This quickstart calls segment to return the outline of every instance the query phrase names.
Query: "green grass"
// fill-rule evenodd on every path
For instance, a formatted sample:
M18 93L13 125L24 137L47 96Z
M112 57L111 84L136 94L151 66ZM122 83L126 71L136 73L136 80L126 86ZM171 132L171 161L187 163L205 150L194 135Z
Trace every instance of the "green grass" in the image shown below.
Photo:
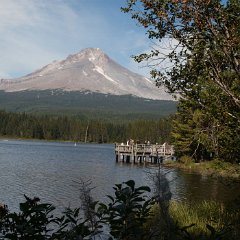
M166 160L165 165L171 167L177 167L177 168L189 170L198 172L211 175L214 175L218 177L225 177L237 179L240 179L240 165L238 164L234 164L226 162L219 160L206 161L199 163L195 163L190 157L186 156L184 156L178 161L167 161Z
M240 235L240 232L237 227L235 222L239 221L240 214L239 213L226 210L223 204L218 203L213 201L205 201L191 205L184 203L175 202L171 202L170 207L170 214L174 220L178 223L180 227L188 226L192 224L196 224L187 230L188 232L196 236L210 236L211 232L207 226L208 225L214 228L217 232L222 233L226 232L231 229L232 231L231 236ZM230 237L230 232L226 236Z
M153 212L154 218L148 223L153 227L154 225L157 230L158 228L158 233L159 239L169 239L169 231L172 231L171 239L200 239L205 240L209 239L235 240L239 239L240 233L240 212L232 209L227 209L223 204L212 201L206 201L190 204L182 202L172 201L169 206L169 214L171 221L172 227L167 227L166 223L161 215L158 204L153 207ZM187 232L182 231L184 228Z

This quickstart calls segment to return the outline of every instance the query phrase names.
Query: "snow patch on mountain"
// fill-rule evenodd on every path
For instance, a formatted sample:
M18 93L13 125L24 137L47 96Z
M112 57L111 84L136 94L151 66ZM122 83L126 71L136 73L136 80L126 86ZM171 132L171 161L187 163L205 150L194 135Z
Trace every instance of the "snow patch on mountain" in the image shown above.
M88 76L88 75L83 69L82 73L83 71L84 76Z
M99 66L95 66L95 68L93 70L98 72L105 77L105 78L114 83L117 84L117 82L109 76L106 74L105 74L104 70L100 67Z

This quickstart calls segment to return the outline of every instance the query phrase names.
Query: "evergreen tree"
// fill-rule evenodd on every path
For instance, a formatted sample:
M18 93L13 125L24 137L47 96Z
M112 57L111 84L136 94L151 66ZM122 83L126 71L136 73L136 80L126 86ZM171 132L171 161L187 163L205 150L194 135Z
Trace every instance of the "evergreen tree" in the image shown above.
M170 93L177 93L180 99L180 103L174 123L173 137L175 141L176 149L179 155L187 154L193 156L198 160L202 158L208 158L213 155L227 161L238 162L240 114L240 65L239 61L240 49L240 0L229 0L225 2L218 0L186 1L166 0L155 1L149 0L128 0L128 5L122 10L129 13L146 29L148 36L155 44L150 52L134 56L137 62L147 61L151 66L151 75L156 81L158 85L164 85ZM172 47L166 54L166 49L162 49L161 45L168 40L172 42ZM171 62L171 66L164 69L158 66L164 61Z

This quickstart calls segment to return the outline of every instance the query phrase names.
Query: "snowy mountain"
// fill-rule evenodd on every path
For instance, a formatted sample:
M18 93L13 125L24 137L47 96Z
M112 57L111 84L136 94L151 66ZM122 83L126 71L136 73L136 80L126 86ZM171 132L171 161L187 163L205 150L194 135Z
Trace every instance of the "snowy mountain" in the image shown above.
M0 80L0 90L4 90L6 92L17 92L29 90L48 90L59 89L65 91L95 92L100 93L116 95L131 95L148 99L165 100L173 100L171 96L165 92L163 88L157 88L152 81L138 74L132 72L118 64L106 55L103 51L98 48L87 48L74 55L69 55L65 60L59 61L55 61L48 65L26 76L14 79L4 79Z

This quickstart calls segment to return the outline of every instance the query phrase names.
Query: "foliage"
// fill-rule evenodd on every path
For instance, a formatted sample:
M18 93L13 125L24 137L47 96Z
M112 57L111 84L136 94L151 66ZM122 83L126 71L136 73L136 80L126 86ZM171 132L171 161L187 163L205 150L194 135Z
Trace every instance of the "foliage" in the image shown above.
M240 125L230 117L226 115L224 111L217 112L221 109L216 103L214 112L210 113L199 106L189 101L181 100L178 107L178 111L173 121L173 129L172 134L178 156L189 155L193 157L196 161L203 160L210 160L214 157L223 159L229 162L239 162L238 150L240 146L239 135L240 137Z
M172 92L178 91L186 96L197 93L201 85L195 85L199 80L205 82L209 81L221 89L237 107L240 107L239 90L239 49L239 20L240 5L238 0L228 0L225 4L219 0L210 0L196 1L188 0L184 1L172 0L150 1L152 0L128 0L128 6L122 9L126 12L131 12L133 18L137 20L146 30L149 38L160 42L167 38L174 39L177 43L166 56L173 64L173 67L163 71L155 68L151 73L158 80L166 86ZM155 47L150 53L145 53L135 58L138 61L149 60L156 61L156 67L161 59L161 49Z
M175 147L179 157L185 155L189 155L193 157L198 160L201 159L210 159L210 152L217 152L217 146L212 146L211 143L215 143L216 141L210 139L216 138L213 125L214 123L211 118L195 107L190 106L186 102L180 101L178 111L175 117L173 126L173 130L172 134L175 141Z
M62 240L95 239L96 236L101 236L104 224L107 232L106 224L110 229L110 234L108 239L130 240L151 239L180 239L207 239L211 240L224 239L238 239L240 233L238 228L239 222L239 212L231 212L226 210L222 205L212 202L205 202L192 206L181 203L174 202L170 203L169 212L168 214L172 217L174 225L172 229L164 229L166 225L162 224L164 221L162 213L164 212L158 210L159 206L155 204L157 198L149 196L150 188L145 186L135 187L135 183L132 179L121 184L116 184L114 188L115 192L115 196L108 196L110 201L107 205L90 199L89 190L88 186L80 191L85 194L84 209L92 214L81 214L82 207L74 209L66 209L61 216L54 217L54 208L51 204L43 203L37 198L32 199L25 196L26 201L20 204L20 213L10 213L6 207L1 207L0 230L0 239L25 240L49 239L50 240ZM166 235L166 231L171 231L171 233ZM91 223L94 218L94 224Z
M82 200L84 211L84 218L81 214L81 208L72 209L68 208L61 217L54 217L53 213L54 207L50 204L40 204L38 198L31 199L25 196L26 202L20 204L20 213L9 213L8 210L2 211L2 217L0 220L0 239L25 240L40 239L68 239L72 240L83 239L91 239L98 234L100 234L103 224L109 224L111 230L111 234L117 239L144 239L143 224L147 221L150 216L150 211L152 199L146 196L145 193L150 191L150 187L142 186L136 189L134 180L130 180L122 184L115 184L115 197L108 196L111 201L108 205L92 201L87 187L81 188L81 193L84 194Z
M127 5L123 11L132 13L132 17L146 29L148 37L155 43L150 51L135 57L136 62L147 61L152 69L151 74L156 81L158 85L163 85L172 93L176 94L181 98L174 124L173 136L177 152L179 156L187 154L194 157L196 161L218 157L230 162L240 162L238 156L240 129L240 64L239 60L240 46L240 19L239 15L240 9L240 0L208 0L198 1L188 0L184 1L168 0L153 1L149 0L128 0ZM173 42L167 46L168 50L163 48L164 42ZM170 63L166 68L160 66L164 61Z
M54 207L49 204L38 204L39 200L38 198L31 199L25 196L26 202L20 204L20 213L7 213L1 220L0 226L2 234L5 237L1 239L5 239L19 240L30 239L34 239L38 240L45 239L50 239L51 232L50 225L56 222L56 221L51 214L54 209Z
M150 187L142 186L138 188L135 187L135 183L132 179L122 184L116 184L114 188L115 192L115 198L108 196L111 201L106 209L107 213L107 221L110 225L111 231L110 230L111 235L117 239L122 239L126 240L130 239L135 240L146 239L149 233L144 231L143 226L150 217L150 211L153 200L144 195L146 192L150 192Z

